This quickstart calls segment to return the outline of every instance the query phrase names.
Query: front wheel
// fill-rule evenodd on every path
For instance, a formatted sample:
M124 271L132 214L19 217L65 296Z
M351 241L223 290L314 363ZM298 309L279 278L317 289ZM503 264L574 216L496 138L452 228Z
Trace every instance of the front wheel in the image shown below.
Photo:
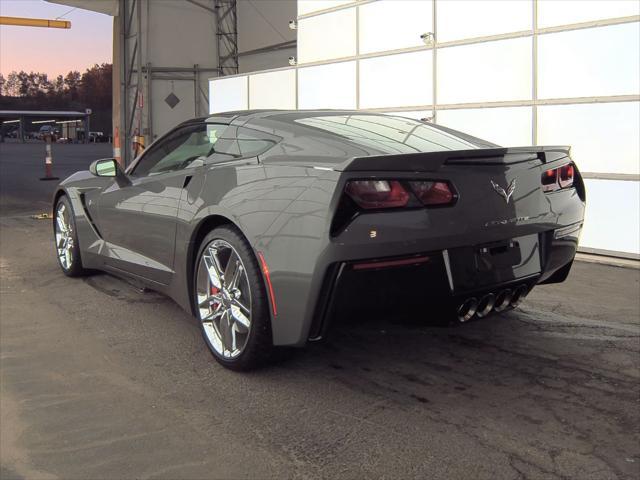
M224 226L215 229L206 236L201 245L197 258L194 283L194 298L196 314L199 319L204 340L217 361L226 367L235 370L248 370L264 364L270 359L273 349L269 311L269 306L263 281L257 261L249 244L236 228Z
M59 264L64 274L71 277L84 275L86 271L82 266L76 229L73 212L70 202L66 196L62 196L56 204L55 209L54 225L56 250L56 256Z

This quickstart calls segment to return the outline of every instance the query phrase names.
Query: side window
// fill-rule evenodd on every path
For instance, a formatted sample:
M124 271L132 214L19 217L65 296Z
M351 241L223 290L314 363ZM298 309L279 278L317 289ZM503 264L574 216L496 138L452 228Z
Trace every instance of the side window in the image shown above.
M265 152L276 144L281 138L262 132L243 127L230 127L224 134L216 146L215 153L219 154L214 157L215 161L219 161L228 160L234 158L248 158L257 156Z
M265 133L241 127L238 130L238 143L241 155L244 157L256 156L265 152L276 144L275 138Z
M144 176L179 170L187 167L195 160L199 158L207 158L215 152L215 146L220 139L223 131L227 129L227 125L202 123L177 129L151 148L149 151L145 152L132 172L136 176Z

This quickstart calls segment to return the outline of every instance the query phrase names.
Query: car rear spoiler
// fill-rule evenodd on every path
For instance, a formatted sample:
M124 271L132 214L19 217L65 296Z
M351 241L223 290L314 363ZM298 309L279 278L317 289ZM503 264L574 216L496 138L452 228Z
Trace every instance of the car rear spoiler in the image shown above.
M531 147L496 148L431 152L360 157L354 158L340 170L345 171L416 171L431 172L439 170L444 164L465 165L505 165L525 162L538 159L541 163L547 163L570 156L570 146L538 146Z

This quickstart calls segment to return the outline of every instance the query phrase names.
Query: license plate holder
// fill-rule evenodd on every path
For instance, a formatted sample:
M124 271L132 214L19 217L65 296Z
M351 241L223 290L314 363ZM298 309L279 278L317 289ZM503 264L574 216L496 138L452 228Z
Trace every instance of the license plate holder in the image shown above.
M513 281L540 273L541 268L539 235L535 234L480 245L450 249L448 253L451 272L451 278L454 292L461 292L484 288Z
M518 240L509 240L479 247L476 251L475 260L477 271L489 271L495 268L506 268L518 265L522 262L522 258L520 244Z

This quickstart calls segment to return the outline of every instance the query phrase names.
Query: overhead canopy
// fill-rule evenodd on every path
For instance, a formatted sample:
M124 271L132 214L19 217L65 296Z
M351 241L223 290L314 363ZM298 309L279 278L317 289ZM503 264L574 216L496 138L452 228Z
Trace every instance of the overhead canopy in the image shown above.
M118 16L118 0L45 0L50 3L65 5L105 14L112 16Z
M20 117L18 116L30 117L84 117L90 114L88 112L72 111L52 111L14 110L0 110L0 117Z

